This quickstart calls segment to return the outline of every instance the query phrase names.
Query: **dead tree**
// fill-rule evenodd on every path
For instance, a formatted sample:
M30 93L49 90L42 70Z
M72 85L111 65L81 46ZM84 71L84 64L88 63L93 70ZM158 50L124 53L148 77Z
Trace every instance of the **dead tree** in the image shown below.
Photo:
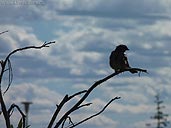
M97 81L86 90L81 91L74 94L70 96L66 95L65 96L62 100L58 105L56 105L57 107L48 125L48 128L52 128L52 127L62 108L66 103L76 96L83 94L83 95L69 110L64 113L62 117L59 118L54 126L54 128L60 128L58 127L64 128L64 125L67 119L71 125L67 126L67 128L72 128L77 126L97 116L103 112L114 100L119 99L121 98L119 97L115 97L108 102L104 107L102 110L97 113L86 118L76 123L73 122L70 116L70 114L79 109L83 107L91 105L92 103L81 104L86 100L86 99L92 92L94 89L104 82L117 75L123 72L128 71L132 71L143 72L147 73L147 70L142 69L138 68L129 68L131 69L127 69L117 72L113 73L110 75L102 79Z
M7 109L6 104L4 100L4 97L3 97L10 87L12 82L13 76L11 63L10 58L11 56L18 52L20 52L24 50L31 49L41 49L45 47L49 47L50 43L51 44L56 42L46 42L44 43L40 46L31 46L20 48L17 49L11 52L7 55L5 59L0 61L1 68L0 75L0 100L1 110L5 120L6 126L6 128L11 128L10 118L13 110L15 107L18 110L22 117L23 123L22 123L23 128L28 127L26 126L25 125L25 116L24 114L17 105L13 104L11 105L9 109ZM3 93L2 88L2 80L5 72L9 73L8 74L8 84L6 89ZM0 33L1 34L5 32L7 32L8 31L4 31L4 32Z

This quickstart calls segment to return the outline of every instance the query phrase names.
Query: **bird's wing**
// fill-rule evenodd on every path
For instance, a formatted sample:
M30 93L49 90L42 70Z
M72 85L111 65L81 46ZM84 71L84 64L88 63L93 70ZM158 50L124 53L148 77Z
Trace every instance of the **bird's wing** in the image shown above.
M116 69L114 70L118 69L118 53L116 51L112 51L109 59L111 59L109 61L111 68Z
M124 62L125 68L130 68L127 56L124 54L123 60Z
M124 69L131 69L131 66L130 68L129 63L126 55L124 53L124 61L125 65ZM130 70L131 73L137 73L137 71L135 70Z

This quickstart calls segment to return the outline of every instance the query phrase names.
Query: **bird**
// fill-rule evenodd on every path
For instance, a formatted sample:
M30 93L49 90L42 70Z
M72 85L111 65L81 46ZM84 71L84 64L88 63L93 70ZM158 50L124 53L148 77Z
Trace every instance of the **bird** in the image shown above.
M127 69L131 69L131 68L128 61L127 57L125 53L125 51L129 50L127 46L122 44L121 44L117 46L116 46L115 50L111 52L109 59L109 63L111 68L115 70L115 72L123 71ZM133 74L138 72L135 70L130 70L130 72Z

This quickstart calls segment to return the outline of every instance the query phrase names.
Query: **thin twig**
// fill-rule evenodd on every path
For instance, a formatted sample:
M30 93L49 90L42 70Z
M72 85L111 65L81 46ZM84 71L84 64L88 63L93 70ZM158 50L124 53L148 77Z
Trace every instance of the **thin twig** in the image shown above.
M70 96L66 95L60 103L61 104L57 105L56 111L54 113L48 125L48 128L52 128L52 126L54 122L60 111L64 105L66 103L73 98L78 95L80 95L87 92L87 90L83 90L83 91L78 92ZM64 122L64 121L63 120L63 122Z
M52 126L55 120L63 106L68 100L68 95L65 95L65 96L62 100L59 105L56 105L57 107L48 125L48 128L52 128Z
M64 128L65 123L67 119L65 119L62 124L61 128Z
M70 116L68 116L63 122L61 128L64 128L66 120L68 119L69 121L69 127L70 125L74 125L74 124Z
M86 106L89 106L93 103L88 103L81 105L76 108L79 109Z
M69 100L78 95L83 94L81 93L86 93L87 91L88 90L85 90L78 92L68 97Z
M0 35L5 33L9 31L7 29L6 31L0 32Z
M12 68L10 60L8 58L8 68L9 74L8 72L9 78L8 85L5 91L4 90L4 94L7 92L12 82L13 76Z
M95 117L101 114L113 101L117 99L120 99L122 97L116 97L112 99L104 106L104 108L102 110L95 114L90 116L91 117L88 117L77 123L72 126L68 127L71 128L72 128L81 124L93 118L94 117Z
M25 128L25 120L26 116L25 115L21 110L18 105L14 104L12 104L8 110L9 116L11 112L15 107L17 110L18 110L22 117L23 121L23 128Z
M12 55L17 52L20 51L22 51L28 49L40 49L45 47L49 47L50 44L55 43L55 41L51 42L46 43L46 41L43 45L39 46L29 46L21 48L19 48L15 50L10 53L9 54L6 58L6 60ZM4 61L4 63L5 63L5 62Z
M69 125L71 123L73 126L74 124L70 116L68 117L69 121Z

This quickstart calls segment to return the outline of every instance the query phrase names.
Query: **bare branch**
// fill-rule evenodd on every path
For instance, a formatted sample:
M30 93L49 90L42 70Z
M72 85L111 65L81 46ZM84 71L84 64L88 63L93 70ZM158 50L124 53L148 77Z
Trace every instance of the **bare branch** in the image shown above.
M2 91L0 89L0 100L1 108L3 115L5 119L6 127L8 128L12 127L10 125L10 116L6 108L6 104L5 103L2 95ZM2 71L1 70L1 72L2 72ZM0 77L0 79L1 79L1 78ZM0 82L1 82L1 81L0 80Z
M13 77L12 70L12 69L10 61L10 57L17 52L29 49L40 49L45 47L49 47L50 44L55 43L55 41L51 42L46 43L48 42L46 42L40 46L31 46L20 48L17 49L8 54L4 61L2 59L0 62L1 67L0 78L0 102L3 115L5 120L6 126L8 128L12 127L10 125L10 116L7 110L5 102L3 98L1 87L2 79L5 71L10 71L8 72L9 74L9 81L8 81L9 83L5 91L6 93L9 88L11 84L12 80L12 75ZM6 69L5 69L7 64L8 64L8 68ZM5 31L1 33L0 34L1 34L5 32L7 32L9 31Z
M68 117L69 121L69 125L71 123L73 126L74 124L70 116Z
M7 29L6 31L0 32L0 35L5 33L9 31Z
M65 123L67 119L65 119L62 124L61 128L64 128Z
M131 68L124 71L134 71L132 70L136 71L135 70L139 72L143 72L148 74L147 70L139 68Z
M120 99L122 97L116 97L112 99L104 106L104 108L102 110L95 114L90 116L91 117L88 117L77 123L72 126L68 127L71 128L72 128L81 124L93 118L94 117L95 117L101 114L113 101L117 99Z
M63 106L68 100L68 95L65 95L65 96L62 100L58 106L57 104L57 108L54 113L51 119L49 125L48 123L48 128L52 128L52 126L55 120Z
M48 123L48 128L51 128L54 122L60 111L64 105L66 103L73 98L78 95L82 95L80 94L88 92L87 91L87 90L83 90L83 91L78 92L70 96L66 95L60 103L61 104L57 105L57 108L51 119L49 125ZM64 120L63 122L64 124L66 120Z
M61 128L64 128L66 120L68 119L69 121L69 126L73 125L71 126L75 125L74 124L70 116L68 116L63 122Z
M123 72L127 71L136 70L138 73L138 71L147 73L147 70L142 69L138 68L129 68L131 69L126 69L122 71L115 72L108 76L102 79L95 82L86 92L78 102L65 113L59 120L56 124L54 128L58 128L61 124L63 121L64 120L73 112L79 108L79 107L83 102L95 88L102 83L115 76Z
M86 93L87 91L88 90L85 90L78 92L68 97L68 99L72 99L74 97L83 93Z
M1 86L1 82L3 74L4 73L6 64L9 60L10 56L16 53L17 52L29 49L40 49L45 47L49 47L49 45L55 43L55 41L51 42L46 43L48 42L43 43L41 46L29 46L21 48L19 48L15 50L8 54L6 58L5 57L5 61L2 61L1 64L2 70L1 68L0 81L0 88Z
M18 105L14 104L12 104L8 110L9 116L11 112L15 107L17 110L18 110L22 117L23 121L23 128L25 128L25 120L26 116L25 115L21 110Z
M46 43L48 42L46 42L40 46L29 46L21 48L19 48L15 50L10 53L9 54L6 58L6 60L9 59L10 56L19 51L22 51L28 49L40 49L45 47L49 47L50 44L55 43L55 41L51 42ZM4 62L5 64L5 61Z
M117 72L117 73L121 73L126 71L135 72L143 72L148 74L147 70L146 69L136 68L126 68L128 69L124 69Z
M88 104L84 104L77 107L77 109L79 109L86 106L89 106L93 103L86 103Z
M7 92L12 82L13 76L12 67L11 62L8 58L8 68L9 74L8 72L9 76L8 75L9 78L8 85L5 91L4 90L4 94Z
M66 112L60 119L56 124L54 128L58 128L61 124L63 121L64 120L68 117L69 114L78 109L81 104L89 95L96 87L107 80L116 75L120 73L121 72L116 72L112 74L96 82L90 87L79 101L72 107L71 108L71 109Z

